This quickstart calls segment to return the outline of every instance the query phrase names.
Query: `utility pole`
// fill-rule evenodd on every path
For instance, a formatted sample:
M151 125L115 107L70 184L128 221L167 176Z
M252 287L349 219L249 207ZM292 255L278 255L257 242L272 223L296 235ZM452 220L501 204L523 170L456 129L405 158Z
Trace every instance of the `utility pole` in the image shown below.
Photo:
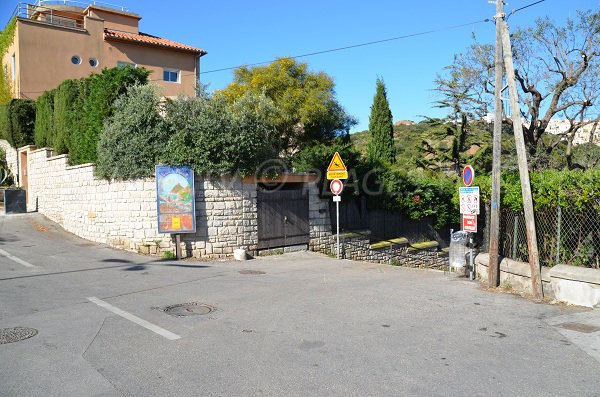
M515 77L510 39L508 26L503 18L495 22L500 23L501 27L503 54L507 80L509 91L513 126L522 192L523 203L527 236L528 246L529 261L531 272L532 291L535 299L540 300L543 298L543 292L541 274L539 262L539 254L537 244L535 223L532 196L528 169L527 156L522 127L520 108L518 104L518 95ZM500 2L503 0L496 0Z
M490 212L490 219L488 277L488 287L493 288L499 286L499 235L500 213L500 195L501 173L501 141L503 110L503 105L501 95L503 78L502 41L502 23L504 19L503 0L496 0L496 13L495 17L496 23L495 73L495 112L493 138L492 190Z

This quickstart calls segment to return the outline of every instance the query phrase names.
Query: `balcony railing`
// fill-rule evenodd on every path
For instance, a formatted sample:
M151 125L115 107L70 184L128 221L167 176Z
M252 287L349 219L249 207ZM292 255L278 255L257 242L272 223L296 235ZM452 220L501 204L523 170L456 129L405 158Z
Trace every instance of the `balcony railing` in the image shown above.
M57 5L79 7L84 9L91 5L96 5L119 10L127 13L129 10L122 6L91 0L87 2L64 0L38 0L33 4L19 2L10 18L19 17L51 24L54 25L75 28L84 28L84 18L82 13L75 12L62 9L53 8L52 5Z
M16 17L25 18L33 21L37 21L59 26L83 29L84 27L83 16L81 13L71 12L64 10L57 10L52 8L24 3L18 3L16 8L11 18Z
M59 5L69 5L81 7L85 8L90 5L96 5L109 8L120 10L126 12L130 11L128 9L122 6L99 1L91 0L87 2L74 1L66 0L37 0L34 6Z

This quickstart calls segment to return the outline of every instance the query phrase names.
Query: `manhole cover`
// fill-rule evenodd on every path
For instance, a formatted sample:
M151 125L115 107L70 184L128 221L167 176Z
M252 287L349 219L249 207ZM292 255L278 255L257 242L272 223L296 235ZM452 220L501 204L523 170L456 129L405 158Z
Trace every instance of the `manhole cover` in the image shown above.
M263 271L251 270L243 270L239 271L240 274L249 275L262 275L267 273Z
M172 316L179 317L183 317L199 315L205 315L210 313L215 310L213 307L202 303L196 302L192 302L188 303L185 303L173 305L168 306L164 308L164 312Z
M23 327L15 327L13 328L6 328L0 329L0 344L6 344L16 342L30 338L36 335L38 332L36 329Z
M595 332L600 331L600 327L579 323L561 323L563 324L558 324L559 327L570 330L583 333L591 333Z

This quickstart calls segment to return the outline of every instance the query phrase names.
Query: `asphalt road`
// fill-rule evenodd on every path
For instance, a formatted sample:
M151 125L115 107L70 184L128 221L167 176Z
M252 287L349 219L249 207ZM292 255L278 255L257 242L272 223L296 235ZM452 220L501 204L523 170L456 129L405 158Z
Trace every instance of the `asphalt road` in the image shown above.
M564 329L565 322L600 325L598 310L534 303L513 295L482 290L478 284L439 272L337 260L309 253L296 253L247 261L175 262L118 251L74 237L37 214L21 216L0 217L0 328L27 327L39 330L36 336L17 342L0 345L0 396L484 396L600 396L599 331ZM167 306L191 302L200 302L215 310L207 314L173 318L164 311Z

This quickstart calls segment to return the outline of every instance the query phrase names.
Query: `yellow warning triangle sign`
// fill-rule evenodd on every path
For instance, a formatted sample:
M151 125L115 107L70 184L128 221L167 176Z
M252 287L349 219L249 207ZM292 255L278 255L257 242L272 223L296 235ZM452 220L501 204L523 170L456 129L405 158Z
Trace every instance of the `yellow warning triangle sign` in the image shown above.
M335 153L331 161L327 170L328 172L335 171L347 171L347 169L345 165L338 152L335 152Z

